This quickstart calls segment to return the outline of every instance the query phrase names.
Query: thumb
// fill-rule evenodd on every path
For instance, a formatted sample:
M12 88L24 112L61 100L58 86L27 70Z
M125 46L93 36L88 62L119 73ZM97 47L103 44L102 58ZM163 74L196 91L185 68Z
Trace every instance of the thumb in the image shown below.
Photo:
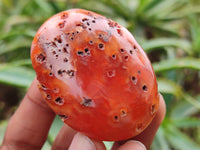
M96 150L95 144L86 136L78 132L74 137L71 144L69 148L69 150Z
M118 150L146 150L146 146L145 148L144 144L141 143L141 142L133 140L131 140L127 142L121 146L120 146Z

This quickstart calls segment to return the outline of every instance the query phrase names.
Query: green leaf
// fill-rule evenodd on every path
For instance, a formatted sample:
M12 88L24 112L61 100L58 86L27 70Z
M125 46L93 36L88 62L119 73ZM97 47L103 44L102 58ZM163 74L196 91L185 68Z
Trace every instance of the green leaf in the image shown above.
M52 11L54 10L48 1L44 0L29 0L21 9L21 13L24 14L25 14L34 18L38 18L43 20L43 21L45 20L52 15L53 15L54 12Z
M183 93L181 87L179 85L172 81L164 78L157 78L158 84L158 91L162 93L165 93L175 95L177 97L181 97Z
M141 44L142 48L148 53L152 51L160 48L169 47L175 47L183 49L186 53L190 54L191 46L190 42L186 40L173 38L156 38L158 39L154 39L144 42L146 43Z
M63 122L57 115L54 120L50 129L49 134L51 136L52 140L54 140L60 130L63 124L64 126L64 123Z
M184 92L183 97L183 99L190 103L195 107L200 109L200 102L199 102L194 98L188 94L189 93Z
M3 83L15 86L26 88L28 88L33 80L35 76L35 72L31 69L30 69L23 67L14 67L12 68L7 68L3 70L0 70L0 82Z
M200 125L200 119L198 118L178 118L176 119L172 119L172 121L173 125L174 125L179 128L188 128L199 127Z
M148 16L153 16L157 18L164 18L162 17L167 16L175 10L178 10L179 7L185 4L186 4L186 0L165 0L159 1L157 0L155 4L154 2L153 8L152 6L150 10L149 8L147 12L146 12Z
M8 33L1 36L0 35L0 40L4 40L8 38L16 37L17 39L17 36L23 36L33 39L34 35L35 37L36 32L31 30L27 30L23 31L17 30L19 31L13 31Z
M200 57L200 48L199 50L200 44L200 32L199 23L200 23L197 16L193 14L190 14L189 17L190 25L189 23L190 27L190 31L191 33L192 43L193 47L194 55L198 57L199 55Z
M32 65L32 63L30 59L22 59L20 60L8 63L0 63L0 71L1 71L11 68L15 67L28 65Z
M8 122L9 121L4 120L6 121L1 121L0 124L0 147L2 142L3 142L4 134L6 130Z
M166 60L160 61L162 62L154 63L152 64L155 72L157 72L155 73L161 72L177 69L181 69L185 68L197 70L200 70L200 59L185 57L187 58L178 58Z
M145 4L146 5L143 10L145 12L151 11L152 8L158 5L161 1L159 0L142 0L146 2L144 3L143 1L143 6Z
M50 150L52 146L50 146L52 145L47 142L45 142L41 150Z
M169 144L165 138L165 134L164 136L165 132L163 128L162 127L162 126L160 126L156 134L155 138L151 147L152 150L170 150L170 148Z
M200 145L196 143L189 137L185 134L179 131L178 128L175 127L170 124L169 123L166 127L165 125L165 136L166 138L170 144L172 146L176 149L181 150L198 150L200 149Z
M174 37L172 38L177 37L175 38L180 37L179 33L178 33L176 28L173 28L172 23L171 25L168 21L168 23L156 22L157 21L153 22L150 20L148 24L149 24L149 28L151 28L154 33L158 35L157 36L161 38L162 39L164 34L165 36Z
M22 48L30 48L31 46L32 40L28 39L24 39L16 38L16 39L10 42L6 42L8 43L0 41L0 55L4 55L3 54L17 50L20 50Z
M51 5L49 5L51 4L47 2L49 1L43 0L34 0L37 4L39 8L40 6L41 10L43 10L45 13L50 14L53 12L53 9Z
M115 16L115 14L113 12L112 8L111 8L102 1L103 0L97 1L85 0L81 0L77 5L82 8L85 9L92 11L97 12L100 14L108 17ZM92 6L97 5L94 7Z
M195 107L190 103L189 103L186 101L179 101L178 103L174 104L172 108L169 110L171 110L170 115L171 118L176 119L187 118L198 113L199 109ZM199 101L197 97L197 99L199 103L200 102L200 98Z
M108 0L110 1L106 0L101 0L104 4L108 6L114 11L116 15L120 16L128 20L129 19L133 17L129 14L131 13L127 5L123 5L125 4L121 1L119 0Z
M54 141L62 126L64 124L58 116L56 116L49 131L49 133L46 141L43 147L42 146L42 150L47 150L51 149L51 147Z
M158 91L162 93L170 94L174 95L178 98L180 99L181 98L191 104L195 107L200 109L200 102L199 102L184 91L179 85L174 82L173 81L161 78L156 79L158 80Z
M105 144L106 150L111 150L112 146L113 146L114 142L112 142L104 141L103 143Z

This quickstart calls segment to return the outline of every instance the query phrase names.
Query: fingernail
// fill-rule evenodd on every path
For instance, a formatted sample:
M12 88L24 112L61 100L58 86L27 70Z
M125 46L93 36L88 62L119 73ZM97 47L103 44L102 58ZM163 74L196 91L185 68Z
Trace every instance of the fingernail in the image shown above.
M69 150L96 150L96 148L93 142L86 136L81 133L77 133L74 137L71 144L69 148Z
M144 144L139 141L134 140L130 140L127 142L125 143L131 143L133 145L134 144L135 145L135 149L133 150L147 150Z

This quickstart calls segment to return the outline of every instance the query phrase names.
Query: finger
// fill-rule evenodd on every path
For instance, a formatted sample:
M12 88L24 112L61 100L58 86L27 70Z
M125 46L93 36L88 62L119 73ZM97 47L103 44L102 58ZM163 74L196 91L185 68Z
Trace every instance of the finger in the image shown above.
M52 146L52 150L64 150L68 149L70 145L75 134L76 133L78 133L67 125L65 124L64 124L61 129L56 138L54 141L53 145Z
M152 144L154 138L157 131L165 116L166 110L166 108L164 100L162 96L160 95L159 103L159 107L156 115L149 126L141 133L138 135L128 140L133 140L134 140L142 142L146 147L148 149L149 149L151 144ZM126 142L127 140L125 141L123 141L115 142L113 146L112 150L117 150L118 147Z
M166 111L166 106L163 98L161 94L160 96L160 99L158 112L157 113L150 125L140 134L137 136L133 138L133 140L137 140L141 142L145 145L147 149L149 149L153 141L157 131L160 125L164 119Z
M118 150L146 150L146 146L145 148L144 144L141 143L141 142L133 140L129 140L131 141L126 142L124 145L120 146Z
M35 149L33 150L41 149L45 141L50 127L55 115L50 109L42 98L37 86L37 80L35 79L29 89L27 93L21 103L19 107L9 122L5 135L4 140L2 145L3 149L14 149L16 150L21 149L19 150L28 149L30 150Z
M103 142L93 141L86 136L81 133L78 132L74 137L71 144L69 148L69 150L106 150L104 144L102 143Z

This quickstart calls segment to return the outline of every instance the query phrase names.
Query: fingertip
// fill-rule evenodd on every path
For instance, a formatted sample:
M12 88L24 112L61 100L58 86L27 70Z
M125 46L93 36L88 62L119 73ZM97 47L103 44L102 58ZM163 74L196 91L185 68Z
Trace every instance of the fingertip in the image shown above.
M159 127L163 120L164 120L166 112L166 105L163 97L160 93L159 95L160 96L159 103L159 107L156 115L154 119L155 125L156 123L158 127Z
M95 144L86 136L81 133L78 132L77 135L76 133L69 148L69 150L96 150Z
M159 108L162 112L163 116L163 120L164 119L166 112L166 106L165 101L162 95L159 93L160 99L160 106L159 104L160 107Z
M145 145L138 141L134 140L130 140L128 141L124 144L121 146L120 146L118 150L133 150L131 149L138 150L146 150L146 149Z
M132 139L139 141L141 141L147 148L148 149L149 149L152 143L158 129L164 119L166 111L166 107L165 102L161 94L159 94L159 107L157 112L154 118L149 126L141 133L133 138Z
M37 87L37 81L35 78L34 80L30 86L26 94L15 113L14 114L11 118L7 127L6 132L4 136L3 148L5 149L5 145L6 145L13 148L11 149L16 149L16 148L20 149L22 147L24 149L41 148L46 140L49 130L55 116L53 112L48 106L43 99Z
M52 146L52 150L64 149L68 149L74 137L74 135L78 132L74 130L66 124L63 124L63 125L56 137Z

